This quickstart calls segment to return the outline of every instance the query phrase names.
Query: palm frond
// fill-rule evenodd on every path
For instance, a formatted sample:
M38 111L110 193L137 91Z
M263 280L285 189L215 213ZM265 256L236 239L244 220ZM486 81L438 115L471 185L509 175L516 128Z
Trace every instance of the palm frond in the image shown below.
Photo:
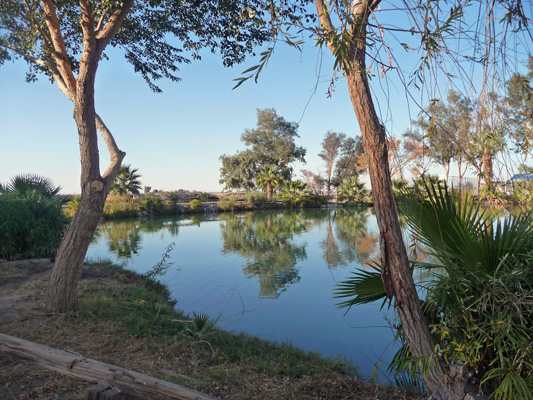
M336 286L333 293L333 298L349 298L336 305L341 308L350 308L355 305L372 303L373 301L383 300L381 308L387 304L391 304L386 292L382 280L379 264L375 263L370 266L372 270L359 269L351 273L351 277L346 280L339 282Z
M410 207L405 211L408 226L413 233L416 240L428 249L430 254L434 257L450 272L458 268L489 273L497 268L501 260L506 256L533 248L532 228L527 217L506 217L502 220L495 220L482 210L472 197L455 191L448 191L446 186L437 188L426 185L427 199Z
M32 193L48 198L50 198L58 194L62 188L59 186L55 186L51 180L36 174L21 174L13 177L10 182L2 187L2 191L13 192L20 194L22 196L26 196Z

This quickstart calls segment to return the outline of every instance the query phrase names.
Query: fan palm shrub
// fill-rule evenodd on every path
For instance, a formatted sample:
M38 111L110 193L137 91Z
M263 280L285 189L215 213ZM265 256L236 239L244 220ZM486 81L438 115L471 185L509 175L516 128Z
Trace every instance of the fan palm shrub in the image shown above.
M418 247L434 260L433 265L412 263L416 266L430 269L429 279L423 286L425 312L437 342L436 354L449 365L459 364L465 366L472 382L477 388L499 399L533 399L533 229L530 218L526 215L494 219L468 196L437 185L425 185L419 202L405 210L408 226ZM340 305L349 306L385 298L385 292L380 281L380 271L357 271L351 278L338 286L334 295L347 299ZM416 372L420 360L412 358L407 347L403 346L391 366L392 370Z
M282 202L286 204L291 208L298 207L304 204L304 203L309 197L309 193L306 187L307 185L299 180L286 182L285 186L281 192L279 198Z
M6 259L27 258L54 255L57 250L63 233L67 225L67 221L61 210L62 204L71 197L58 195L61 186L55 186L50 179L34 174L27 174L14 176L7 184L0 184L0 259Z
M345 201L349 204L353 203L358 204L362 204L367 202L369 193L365 187L364 183L360 182L358 177L351 177L344 180L338 189L339 195L338 197L340 201Z

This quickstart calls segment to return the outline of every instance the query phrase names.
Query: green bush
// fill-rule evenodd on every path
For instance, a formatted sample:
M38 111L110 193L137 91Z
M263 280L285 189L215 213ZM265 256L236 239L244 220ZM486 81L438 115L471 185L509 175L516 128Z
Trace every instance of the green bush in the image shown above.
M326 196L324 196L313 194L309 194L305 199L304 197L303 203L304 207L317 207L328 204L328 200Z
M203 210L203 205L201 201L197 199L195 199L191 201L190 206L190 210L195 212L198 211Z
M310 195L306 188L306 184L299 180L286 182L285 186L279 195L277 196L280 200L291 208L300 207L306 202Z
M514 183L510 192L510 197L513 202L520 204L529 204L533 203L533 182L518 182Z
M247 203L260 204L264 204L267 200L267 195L265 192L261 191L256 191L258 192L249 192L245 194L244 198Z
M219 200L218 205L219 208L225 211L232 211L235 209L236 201L236 200L233 196L232 198L228 198Z
M137 216L139 210L137 204L134 199L126 195L113 195L109 196L104 207L104 211L103 216L105 219L122 218L128 217Z
M138 201L138 207L140 211L144 211L151 215L156 215L160 213L163 207L163 201L159 197L149 196L143 198Z
M25 198L21 197L15 193L2 193L0 197L0 259L28 258L54 255L56 252L67 224L67 220L61 210L61 201L54 197L46 198L37 194L26 194Z
M369 197L369 192L365 187L364 183L359 181L358 177L352 177L347 179L340 185L338 189L339 193L338 197L340 201L345 201L351 204L351 203L362 204L367 202Z
M436 343L435 352L446 365L460 365L465 367L472 385L498 399L533 399L533 355L530 344L533 336L533 268L533 227L529 216L508 216L496 218L481 209L472 196L430 183L425 183L418 202L403 210L413 240L420 245L418 250L432 257L433 263L413 263L415 267L431 271L422 285L425 295L423 307ZM380 271L359 270L350 279L340 283L334 297L349 299L340 304L349 307L382 299L388 302ZM432 361L413 357L405 343L388 368L397 373L411 373L416 380L420 364ZM400 325L397 336L406 343Z
M210 193L201 193L198 197L199 200L202 201L216 201L220 199L217 196Z

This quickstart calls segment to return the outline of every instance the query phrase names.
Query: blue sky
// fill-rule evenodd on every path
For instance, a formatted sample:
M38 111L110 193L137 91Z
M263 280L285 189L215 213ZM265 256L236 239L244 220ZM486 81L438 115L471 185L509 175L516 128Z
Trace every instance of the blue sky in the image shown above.
M307 148L307 165L295 165L295 171L305 168L317 172L324 167L318 157L321 142L327 131L343 132L350 136L360 135L343 76L337 80L332 98L326 96L332 75L332 61L328 50L321 53L309 39L303 47L302 53L281 44L256 83L249 81L233 91L234 81L247 68L257 63L257 59L248 59L245 63L229 69L223 67L220 58L205 52L202 60L181 67L181 82L160 81L163 94L152 93L141 77L135 74L118 51L109 51L110 60L101 62L97 75L96 92L96 109L113 133L120 148L128 154L123 162L139 169L142 184L161 190L184 190L221 191L219 183L220 154L232 154L244 148L239 138L245 128L254 128L256 123L256 109L274 107L286 120L300 122L298 144ZM18 61L0 66L0 137L3 151L0 160L0 182L6 182L15 174L36 173L50 178L68 193L79 193L80 162L76 128L72 115L72 105L61 92L43 76L35 83L25 83L26 63ZM385 123L390 134L400 136L409 125L410 117L416 118L418 110L413 105L409 108L403 87L392 79L387 87L390 109ZM401 66L408 66L419 59L416 53L408 54L402 50L395 52ZM379 88L385 81L376 76L372 81L380 105L385 108L387 103ZM100 148L102 171L107 165L108 155L104 145Z
M160 189L170 190L182 188L209 191L222 189L218 183L221 153L232 154L243 148L239 138L244 129L256 127L256 108L275 107L279 115L290 121L301 121L299 132L301 137L298 143L308 149L308 168L317 169L319 165L317 154L324 134L329 130L340 131L354 136L358 131L344 83L339 81L333 99L326 99L327 82L320 83L314 95L317 78L315 67L318 51L311 47L302 54L290 49L279 49L261 76L258 85L251 81L232 91L236 79L254 60L230 69L222 67L219 57L206 53L201 61L182 66L179 84L161 80L162 94L155 94L122 58L120 54L111 54L111 60L102 62L97 75L96 98L97 110L113 133L120 148L127 152L126 162L139 169L143 184ZM57 88L42 77L36 84L24 82L25 62L7 63L0 70L2 93L0 100L0 132L3 150L0 165L0 182L5 182L13 175L21 173L37 173L51 178L67 192L79 192L80 165L76 126L72 117L72 105ZM102 168L107 164L107 150L101 146ZM325 68L325 81L329 80L332 71L330 66Z
M256 85L251 79L233 91L234 79L240 77L243 71L257 62L255 58L232 68L224 68L218 56L205 53L202 60L181 67L181 82L160 81L163 94L154 94L118 52L110 52L111 60L102 62L97 73L96 109L113 133L120 148L128 153L124 161L140 171L142 184L161 190L176 190L181 188L190 190L217 191L222 189L219 183L220 154L232 154L244 148L239 138L243 130L256 126L256 109L274 107L286 120L300 122L298 144L307 148L307 165L295 164L295 171L306 168L316 172L323 167L318 155L323 137L330 130L353 136L360 134L343 76L337 80L333 96L329 99L326 93L332 77L332 62L328 52L321 53L310 40L301 53L285 45L279 45ZM76 128L72 115L72 105L61 92L43 76L35 83L25 83L26 63L18 61L0 67L1 94L0 99L0 134L3 150L0 160L0 182L6 182L15 174L36 173L50 178L68 193L79 193L80 162ZM401 135L409 120L401 104L406 102L404 95L398 92L393 103L400 116L393 126ZM101 146L101 164L104 171L108 159L107 150Z

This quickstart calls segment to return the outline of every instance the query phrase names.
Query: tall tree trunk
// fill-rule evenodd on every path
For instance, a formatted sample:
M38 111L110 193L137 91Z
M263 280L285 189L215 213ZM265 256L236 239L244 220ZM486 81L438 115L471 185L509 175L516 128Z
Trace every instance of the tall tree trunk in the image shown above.
M450 168L450 161L449 161L444 165L445 173L445 178L446 182L448 181Z
M388 154L385 129L381 124L374 107L366 75L366 68L361 59L364 54L356 57L352 72L346 75L350 96L363 138L365 153L367 157L375 211L380 234L380 245L382 276L387 293L395 298L396 308L410 348L413 355L431 361L427 373L423 375L424 384L435 399L463 399L465 390L446 384L443 377L445 366L438 363L435 353L435 342L430 333L428 323L422 309L415 287L399 222L396 205L393 195L391 179L389 171Z
M122 6L117 8L99 33L95 33L92 7L88 0L80 0L82 15L80 22L83 33L83 47L77 79L69 68L68 57L56 13L55 5L52 0L40 0L46 15L46 23L52 37L55 51L54 58L59 69L51 71L59 87L74 103L74 117L78 130L79 144L81 160L81 182L82 196L76 213L65 233L57 253L47 293L46 308L49 312L65 312L75 307L77 302L77 291L83 263L87 250L101 216L109 189L118 172L125 153L119 150L112 135L95 111L94 96L94 84L100 56L118 30L122 22L133 4L133 0L124 0ZM97 137L97 126L106 143L111 155L110 164L102 177L100 173L100 165Z
M492 155L490 151L486 149L484 149L482 161L483 165L484 185L490 185L493 179L493 166Z
M272 199L273 193L273 187L271 182L267 182L267 199L270 200Z
M428 324L420 304L414 283L400 226L392 188L385 128L380 122L374 106L367 77L366 59L366 24L373 9L378 5L379 1L368 0L354 3L354 19L348 29L350 37L350 52L349 69L343 64L350 96L363 138L363 144L367 160L377 221L380 233L381 271L385 289L390 298L394 295L396 308L410 348L414 356L426 360L429 364L423 379L426 387L434 399L463 399L465 393L463 377L444 377L444 372L448 372L448 368L435 353L435 342L430 333ZM323 0L314 0L322 27L328 33L336 32ZM329 49L335 54L335 46L328 41ZM422 362L418 368L422 373Z
M96 191L91 189L91 183L87 183L88 189L82 190L82 195L79 206L73 218L66 231L57 253L48 288L46 307L49 312L61 313L75 308L77 303L78 284L81 274L83 262L88 248L103 212L107 191Z
M466 171L467 167L466 165L464 171L463 168L463 158L464 157L460 156L457 158L458 166L459 184L460 188L462 184L462 180Z

